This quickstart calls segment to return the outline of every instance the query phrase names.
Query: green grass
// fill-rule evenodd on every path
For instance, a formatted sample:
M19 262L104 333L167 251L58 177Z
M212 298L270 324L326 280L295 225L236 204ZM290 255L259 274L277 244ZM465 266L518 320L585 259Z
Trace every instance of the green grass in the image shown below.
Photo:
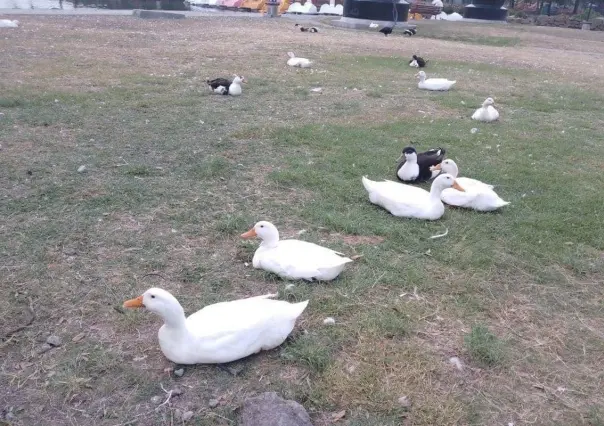
M481 325L472 326L471 332L464 337L464 342L467 350L472 358L478 362L488 366L493 366L502 362L504 358L504 346L502 341L485 326Z
M217 20L190 29L170 27L170 45L131 37L139 24L110 17L101 22L84 18L108 45L125 45L103 61L104 47L91 43L80 59L91 66L71 68L75 39L91 39L86 25L75 23L74 37L59 37L62 28L53 17L25 42L38 56L22 57L17 65L34 73L29 83L12 77L0 83L1 97L0 217L4 299L0 303L4 332L23 323L30 297L38 317L32 326L0 342L6 360L1 368L2 406L17 407L22 423L71 424L121 424L144 418L154 424L169 424L175 408L195 411L196 424L228 424L237 420L234 410L245 396L273 389L304 404L317 425L331 413L345 410L350 425L395 425L505 424L531 400L532 413L544 424L601 423L601 313L604 236L601 213L603 138L601 131L603 101L599 88L588 90L560 72L516 69L512 64L491 64L498 52L446 61L435 25L427 24L423 42L434 51L429 75L458 79L457 87L447 94L418 91L404 51L366 33L336 51L329 46L330 32L303 55L321 58L314 72L288 69L279 59L291 40L262 39L263 50L229 59L250 81L239 98L210 95L200 80L227 72L214 59L216 48L228 51L241 40L225 37ZM234 377L212 366L189 367L181 379L163 371L171 367L156 347L160 319L150 312L113 309L152 286L164 287L177 296L188 314L209 303L274 292L290 302L311 301L292 336L280 348L239 361L243 373ZM395 218L369 202L359 178L395 179L395 159L411 141L421 150L442 145L459 166L461 175L488 181L511 206L490 214L448 208L442 220L430 222ZM289 283L249 265L259 243L238 238L259 220L271 220L285 237L315 242L360 257L333 283ZM475 38L466 25L447 38L462 43L509 47L520 33L502 27L500 37ZM488 95L495 96L502 120L488 125L471 122L470 115ZM182 387L186 392L156 413L150 397L165 395L161 388ZM65 345L36 356L46 332L62 336ZM49 64L42 56L52 36L57 57ZM202 31L207 44L190 46L191 31ZM458 372L448 361L456 355L465 368ZM402 408L397 400L406 394L414 404ZM215 410L208 410L209 399L226 401ZM22 45L4 46L17 58ZM274 24L241 22L246 29ZM84 330L87 339L75 343L71 338ZM311 87L324 87L323 95L309 94ZM323 325L325 317L334 317L336 325ZM163 23L153 30L168 37ZM290 31L276 22L272 31ZM448 228L447 237L429 239ZM76 173L86 163L87 173Z

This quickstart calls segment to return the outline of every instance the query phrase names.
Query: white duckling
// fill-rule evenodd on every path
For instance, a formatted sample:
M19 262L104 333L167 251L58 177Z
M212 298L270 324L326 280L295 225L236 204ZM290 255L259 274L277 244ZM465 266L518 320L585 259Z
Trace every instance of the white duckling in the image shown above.
M486 122L490 122L498 120L499 116L499 112L494 108L494 102L493 98L489 97L483 102L482 106L475 111L471 118L479 121Z
M293 52L288 52L288 55L290 59L288 59L287 64L288 65L294 67L306 68L310 68L312 63L309 59L297 57L295 55Z
M271 294L209 305L186 318L182 307L176 298L167 291L159 288L151 288L141 296L124 302L123 306L129 308L144 307L164 318L164 325L159 329L158 336L161 351L171 361L178 364L195 364L228 363L265 350L269 350L281 345L294 328L295 322L307 306L308 301L293 304L283 301L269 299L277 295Z
M362 182L369 195L369 198L372 203L380 206L387 210L394 216L431 220L437 220L443 216L445 209L440 197L443 190L453 187L461 191L465 191L456 181L454 177L448 174L440 174L433 182L429 192L421 188L390 181L376 182L363 177Z
M447 79L443 78L432 78L426 79L426 73L423 71L419 71L416 75L419 79L418 88L423 89L435 91L448 91L457 81L451 81Z
M353 260L336 251L312 243L294 239L280 240L278 230L272 223L265 221L260 221L251 229L240 236L244 238L258 237L263 241L254 254L252 263L254 268L261 269L274 273L285 279L298 280L296 279L327 281L335 279L343 270L346 264Z
M450 159L446 159L441 164L432 168L454 176L457 182L466 190L462 192L454 188L448 188L442 191L441 196L441 200L447 204L458 207L468 208L484 212L495 210L509 204L498 196L493 189L493 186L471 178L457 177L458 172L458 168L455 162Z
M379 26L379 24L372 22L369 24L369 28L378 28Z

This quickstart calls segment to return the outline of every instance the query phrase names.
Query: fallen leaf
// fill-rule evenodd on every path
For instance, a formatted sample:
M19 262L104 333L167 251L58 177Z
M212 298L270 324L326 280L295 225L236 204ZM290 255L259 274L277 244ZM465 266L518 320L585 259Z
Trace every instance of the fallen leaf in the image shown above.
M78 334L72 338L72 342L77 342L81 340L85 337L85 333L80 333Z
M347 411L343 410L342 411L334 413L332 413L332 420L335 422L340 420L345 417L346 412Z

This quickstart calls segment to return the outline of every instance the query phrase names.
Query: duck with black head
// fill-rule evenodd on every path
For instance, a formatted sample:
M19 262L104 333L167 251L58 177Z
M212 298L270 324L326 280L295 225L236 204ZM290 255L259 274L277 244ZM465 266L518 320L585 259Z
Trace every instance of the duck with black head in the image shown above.
M431 167L438 165L443 161L445 154L445 148L435 148L424 152L418 153L414 147L409 146L403 149L401 156L397 160L399 163L397 167L397 178L401 181L411 183L424 182L437 176L439 172L431 170Z

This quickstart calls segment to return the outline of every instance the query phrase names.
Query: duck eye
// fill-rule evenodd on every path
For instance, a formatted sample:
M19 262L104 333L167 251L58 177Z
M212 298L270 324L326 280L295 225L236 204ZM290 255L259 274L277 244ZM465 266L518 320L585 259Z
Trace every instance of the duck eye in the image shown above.
M155 295L151 295L151 298L154 299L155 297Z
M260 225L261 228L265 227L263 226L265 225Z

